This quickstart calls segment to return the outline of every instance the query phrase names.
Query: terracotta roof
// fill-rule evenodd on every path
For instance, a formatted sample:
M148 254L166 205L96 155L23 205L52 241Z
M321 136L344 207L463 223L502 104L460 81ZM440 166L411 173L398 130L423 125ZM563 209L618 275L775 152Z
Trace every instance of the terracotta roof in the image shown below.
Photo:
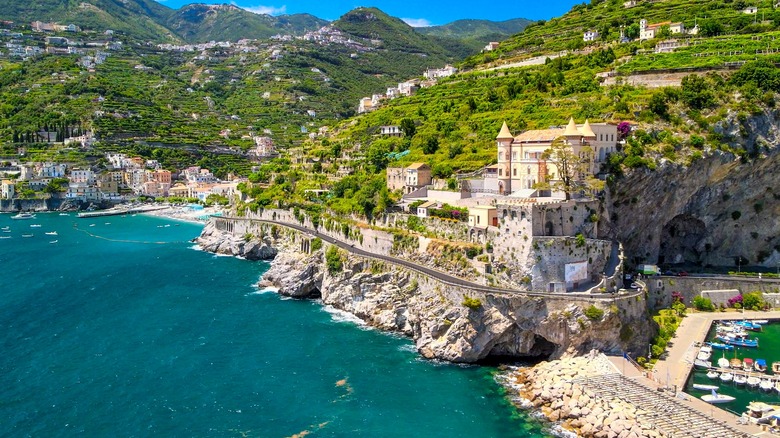
M506 139L513 139L513 137L507 126L506 122L503 122L502 128L496 138L497 140Z
M578 130L573 118L574 117L571 117L563 135L566 136L580 136L581 134Z
M547 141L552 142L556 138L564 134L564 130L560 128L555 128L551 129L537 130L532 130L526 131L515 137L515 141L528 142L540 142Z
M589 121L586 119L585 123L581 129L581 130L583 137L590 138L595 138L596 136L591 127L590 126Z
M419 163L412 163L409 167L408 165L407 169L415 169L428 168L428 165L424 163Z

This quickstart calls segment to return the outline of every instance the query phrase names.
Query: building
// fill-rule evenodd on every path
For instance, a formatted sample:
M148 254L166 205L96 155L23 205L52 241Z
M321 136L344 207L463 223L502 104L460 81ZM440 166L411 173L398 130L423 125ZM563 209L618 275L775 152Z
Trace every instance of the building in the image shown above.
M469 227L480 228L485 229L489 226L498 226L498 219L496 207L487 205L476 205L468 208L468 223Z
M363 97L365 98L360 99L358 110L358 114L366 113L374 110L375 109L372 98L368 97Z
M423 75L426 79L435 79L447 77L452 75L457 72L457 68L449 64L447 64L444 68L438 69L429 69L424 72Z
M403 189L405 186L405 168L386 168L386 181L387 187L389 191L394 191Z
M89 169L77 169L72 169L70 177L70 182L76 184L95 184L95 174Z
M8 180L3 180L0 186L0 198L5 199L12 199L15 195L15 185L12 181Z
M755 6L749 6L742 10L742 12L745 14L757 14L758 8Z
M483 51L492 51L499 47L499 42L489 42L483 49Z
M93 185L89 185L84 183L71 183L68 188L66 195L66 199L76 199L84 201L96 201L100 199L100 193L97 187Z
M431 169L426 163L414 163L406 168L405 175L406 173L406 189L410 192L416 189L430 184L432 179L431 174Z
M572 117L566 128L554 128L526 131L516 136L512 135L505 122L496 138L498 158L496 179L485 178L485 188L503 195L508 195L521 191L530 194L534 192L537 184L541 183L557 181L560 175L554 163L545 157L545 153L557 139L570 147L575 155L590 154L588 170L591 174L595 173L602 162L606 160L607 155L616 151L619 138L616 125L605 123L590 124L587 119L583 125L576 125ZM495 186L491 186L491 181Z
M593 31L588 31L584 32L583 37L583 41L587 42L591 42L596 40L599 38L599 34L597 30L591 30Z
M681 22L672 23L671 21L649 24L645 18L640 21L640 40L646 40L656 38L657 33L664 27L668 26L671 34L685 34L685 29L684 24Z
M390 136L399 137L403 135L403 132L398 125L390 125L388 126L381 126L380 129L380 134L383 136Z

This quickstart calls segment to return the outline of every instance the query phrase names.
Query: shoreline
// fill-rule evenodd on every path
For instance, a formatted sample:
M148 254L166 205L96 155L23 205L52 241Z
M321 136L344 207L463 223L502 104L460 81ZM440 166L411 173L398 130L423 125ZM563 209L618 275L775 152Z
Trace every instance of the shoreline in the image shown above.
M143 215L164 218L176 221L205 226L208 221L208 217L217 213L223 212L223 209L218 207L205 207L199 210L191 209L190 207L172 206L169 205L167 208L158 210L141 213Z

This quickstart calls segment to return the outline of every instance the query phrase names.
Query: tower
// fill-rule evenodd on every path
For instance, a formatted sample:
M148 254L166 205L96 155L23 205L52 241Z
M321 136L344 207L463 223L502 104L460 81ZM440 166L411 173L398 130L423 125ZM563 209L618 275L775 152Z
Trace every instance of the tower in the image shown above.
M497 174L499 194L512 194L511 181L511 156L512 142L514 138L508 128L506 122L504 122L500 131L496 138L497 142L498 164Z

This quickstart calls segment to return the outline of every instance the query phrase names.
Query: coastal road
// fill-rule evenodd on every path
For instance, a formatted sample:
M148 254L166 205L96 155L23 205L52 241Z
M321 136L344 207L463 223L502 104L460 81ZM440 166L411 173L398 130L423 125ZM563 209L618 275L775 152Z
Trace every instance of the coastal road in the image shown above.
M560 298L564 296L573 296L593 299L612 300L616 298L633 297L643 292L641 291L632 291L626 294L588 294L580 293L558 294L535 292L531 292L523 290L492 287L472 282L429 267L418 264L402 259L374 253L355 247L351 244L322 234L317 231L298 224L262 219L254 219L223 217L224 219L239 220L246 220L278 225L293 229L321 239L326 242L333 244L347 251L356 255L375 259L413 270L436 279L441 282L452 286L468 288L482 292L503 295L514 295L521 294L531 296Z

